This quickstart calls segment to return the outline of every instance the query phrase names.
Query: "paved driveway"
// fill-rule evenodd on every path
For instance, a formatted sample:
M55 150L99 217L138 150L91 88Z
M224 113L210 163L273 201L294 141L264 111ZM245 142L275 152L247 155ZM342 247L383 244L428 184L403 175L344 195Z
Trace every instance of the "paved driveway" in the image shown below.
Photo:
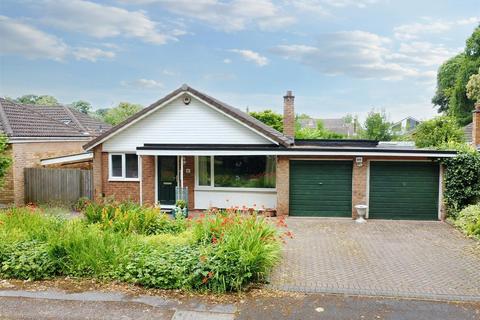
M297 291L392 296L418 298L480 301L480 245L473 240L467 239L456 230L447 224L439 222L395 221L370 220L365 224L357 224L349 219L287 218L287 224L296 236L287 242L282 263L273 273L270 286L277 289Z

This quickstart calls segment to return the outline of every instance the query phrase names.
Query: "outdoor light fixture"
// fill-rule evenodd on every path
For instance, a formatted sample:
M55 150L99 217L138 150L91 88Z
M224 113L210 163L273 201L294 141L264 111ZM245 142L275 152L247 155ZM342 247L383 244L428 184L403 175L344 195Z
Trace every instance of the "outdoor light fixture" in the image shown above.
M358 167L359 167L363 166L363 157L357 157L356 156L355 161Z

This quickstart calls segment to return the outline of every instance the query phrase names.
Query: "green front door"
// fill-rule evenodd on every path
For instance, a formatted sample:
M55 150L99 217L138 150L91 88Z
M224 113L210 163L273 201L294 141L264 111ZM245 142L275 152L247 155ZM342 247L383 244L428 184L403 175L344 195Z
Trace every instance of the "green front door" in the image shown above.
M352 217L352 161L342 161L292 160L290 163L290 206L289 210L291 216L347 217Z
M371 160L370 165L369 217L373 219L435 220L438 219L439 175L439 167L438 163L426 162L392 162L388 161L380 162Z
M159 156L157 159L157 168L158 196L158 200L161 205L175 205L175 190L177 183L177 156Z

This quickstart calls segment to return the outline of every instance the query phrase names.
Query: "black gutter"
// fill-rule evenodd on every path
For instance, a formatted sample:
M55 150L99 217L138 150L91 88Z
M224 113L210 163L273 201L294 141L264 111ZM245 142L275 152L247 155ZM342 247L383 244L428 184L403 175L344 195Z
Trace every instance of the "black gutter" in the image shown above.
M364 147L376 147L380 141L375 140L357 139L295 139L295 145L302 146L348 146L355 147L353 146Z

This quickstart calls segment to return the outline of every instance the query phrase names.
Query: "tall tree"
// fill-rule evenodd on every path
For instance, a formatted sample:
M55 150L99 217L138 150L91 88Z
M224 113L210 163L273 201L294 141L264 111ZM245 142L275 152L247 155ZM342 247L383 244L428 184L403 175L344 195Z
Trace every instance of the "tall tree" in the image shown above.
M463 142L464 136L462 129L458 125L456 121L452 117L446 116L440 116L433 119L423 122L417 126L413 135L416 146L420 148L433 147L437 148L452 143L456 143Z
M5 176L7 173L12 163L12 160L10 156L7 152L8 144L8 139L5 135L1 134L0 135L0 186L3 186Z
M387 117L385 111L377 112L376 113L373 109L368 115L364 123L365 130L363 130L362 135L363 138L367 139L383 141L388 141L392 139L392 135L390 132L390 128L391 124L387 121Z
M72 101L71 107L82 113L87 114L91 111L92 107L90 103L86 101L82 100L77 101L73 102Z
M115 125L120 123L131 116L140 111L143 107L142 105L125 102L122 102L116 107L108 110L104 117L104 121L112 125Z
M480 69L479 67L478 73L473 75L470 77L466 87L467 91L467 97L472 100L476 102L480 103Z
M471 112L474 107L474 101L467 96L466 86L471 76L477 73L480 66L480 26L477 26L473 33L466 41L466 46L463 52L445 62L439 69L437 76L437 90L435 95L432 100L432 103L437 106L439 112L445 112L449 115L453 116L460 125L465 125L471 122L472 116Z
M57 105L59 104L58 100L54 97L49 95L43 95L37 96L39 95L27 94L29 95L24 95L15 99L15 102L21 103L21 104L42 105L50 106L53 105Z
M269 109L266 110L257 112L249 112L250 115L269 126L273 127L276 131L283 132L283 116Z

